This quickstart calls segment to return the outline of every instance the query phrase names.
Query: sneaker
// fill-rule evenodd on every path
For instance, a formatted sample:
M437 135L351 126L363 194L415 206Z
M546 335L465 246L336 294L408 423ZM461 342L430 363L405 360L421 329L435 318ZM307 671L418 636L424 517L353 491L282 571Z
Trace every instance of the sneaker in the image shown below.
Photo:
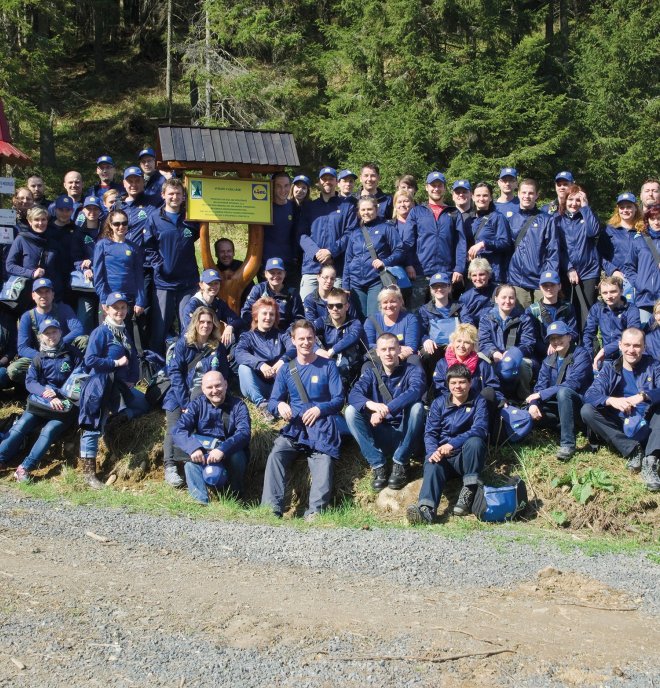
M258 407L262 415L267 422L275 422L275 416L269 412L268 407L268 402L262 402Z
M15 471L14 476L17 482L21 483L25 483L30 482L30 477L27 471L23 467L19 465Z
M402 489L407 483L407 466L394 462L390 476L387 485L390 489L397 490Z
M319 518L320 514L319 512L310 512L312 513L305 514L304 517L304 521L307 523L312 523L316 521Z
M476 488L474 485L470 486L463 485L457 501L453 509L453 514L459 516L465 516L471 513L471 509L474 499Z
M429 525L433 523L434 517L431 508L426 505L410 505L406 511L406 516L407 520L410 525Z
M560 446L556 453L556 458L562 462L566 462L570 460L576 451L574 447Z
M653 455L649 455L644 457L642 461L641 473L641 477L645 484L646 488L650 491L655 492L660 491L660 478L658 475L658 469L660 465L660 458Z
M165 467L164 477L165 481L171 486L175 488L179 488L184 485L184 481L179 474L176 465L169 465Z
M386 487L388 483L387 467L384 465L373 469L372 488L376 491L380 491Z
M626 464L627 469L632 472L638 472L641 470L644 457L642 449L639 446L629 457Z

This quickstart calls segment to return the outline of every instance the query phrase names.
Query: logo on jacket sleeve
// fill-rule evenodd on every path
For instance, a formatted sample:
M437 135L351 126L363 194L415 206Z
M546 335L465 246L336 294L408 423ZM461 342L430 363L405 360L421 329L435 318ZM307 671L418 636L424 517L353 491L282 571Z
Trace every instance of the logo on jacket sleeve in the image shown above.
M193 236L191 231L189 228L185 228L183 232L183 237L187 238L191 238Z

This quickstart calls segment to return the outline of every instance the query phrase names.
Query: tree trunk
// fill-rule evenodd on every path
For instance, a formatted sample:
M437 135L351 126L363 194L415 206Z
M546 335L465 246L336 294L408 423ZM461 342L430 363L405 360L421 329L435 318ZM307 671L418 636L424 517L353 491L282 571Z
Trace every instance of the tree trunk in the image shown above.
M211 43L210 20L208 9L205 9L205 47L206 51L205 60L205 69L206 73L205 88L205 115L208 121L211 117L211 93L210 70L210 57Z
M104 47L104 19L105 3L98 0L93 6L94 38L94 65L95 73L99 76L103 71L105 64L104 58L105 54Z
M172 119L172 0L167 0L167 31L166 64L166 93L167 103L166 116L168 121L171 125Z
M56 166L56 158L53 125L55 114L52 104L50 85L53 80L52 75L45 75L39 88L38 107L43 117L40 127L39 135L40 149L40 163L43 168ZM44 43L48 40L49 30L49 17L47 12L41 12L37 9L35 22L37 35Z

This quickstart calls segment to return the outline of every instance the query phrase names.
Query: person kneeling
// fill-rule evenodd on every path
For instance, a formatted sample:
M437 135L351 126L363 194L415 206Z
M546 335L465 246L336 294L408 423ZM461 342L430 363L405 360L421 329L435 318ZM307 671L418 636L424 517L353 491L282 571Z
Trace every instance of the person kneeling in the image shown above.
M384 333L376 340L376 360L366 366L349 394L345 417L350 431L360 447L362 454L373 470L372 488L379 491L384 488L401 489L407 484L407 470L411 456L422 435L424 419L424 409L421 400L426 388L425 374L421 368L399 359L401 346L396 336L390 333ZM393 468L388 480L386 452L393 455Z
M487 449L486 441L488 430L488 412L487 403L483 396L471 390L471 372L464 364L453 364L447 371L446 379L449 392L436 398L429 411L424 436L426 452L423 480L417 504L409 506L406 513L409 524L429 524L433 523L447 478L457 476L462 477L463 486L453 510L454 515L464 516L470 513L478 482L478 476L484 465Z
M242 496L245 471L247 466L251 427L249 414L246 404L240 399L227 395L227 383L222 374L216 371L209 371L203 375L201 383L202 395L193 400L181 415L172 433L173 442L187 457L184 468L189 493L196 500L205 504L209 502L206 475L208 467L220 465L228 473L228 483L231 490L238 498Z

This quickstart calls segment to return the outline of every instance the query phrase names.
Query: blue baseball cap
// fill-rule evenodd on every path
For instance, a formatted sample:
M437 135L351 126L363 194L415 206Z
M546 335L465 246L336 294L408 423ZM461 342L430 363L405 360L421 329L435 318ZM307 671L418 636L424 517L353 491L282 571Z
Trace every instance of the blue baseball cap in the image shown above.
M218 488L224 486L228 481L228 471L220 464L208 464L202 470L204 482L209 486Z
M91 195L93 196L90 196L86 197L83 203L83 207L94 206L100 208L102 208L101 202L99 198L96 196Z
M561 282L558 272L554 271L547 271L540 274L539 286L543 284L560 284Z
M40 324L38 329L38 333L41 334L50 327L54 327L63 330L58 320L51 318L45 318Z
M141 157L146 156L150 156L155 158L156 156L154 149L150 147L146 147L138 152L137 157L138 161Z
M55 209L62 209L73 210L74 202L72 198L67 195L61 195L56 199L55 204Z
M47 278L40 278L33 281L32 290L34 292L41 288L47 288L53 290L55 289L51 280Z
M572 334L572 332L568 324L563 321L555 321L548 326L547 332L545 338L548 342L551 336L560 336Z
M429 279L429 285L432 286L438 284L443 284L448 285L452 283L449 277L446 273L436 273Z
M574 179L573 174L569 171L560 171L555 177L555 181L562 180L564 180L570 183L574 183Z
M265 269L267 271L275 269L283 270L285 269L284 264L282 259L277 257L273 257L266 262Z
M357 176L355 173L348 169L343 169L345 170L341 170L338 174L338 180L341 180L345 178L352 177L357 180Z
M434 182L441 182L446 185L446 179L444 174L438 171L433 171L428 174L426 180L426 184L430 184Z
M453 183L452 188L452 190L455 190L461 188L471 191L471 185L469 181L470 180L460 179L462 180L457 180Z
M638 434L644 432L647 428L647 422L644 415L639 413L635 413L625 418L623 424L623 431L626 436L630 438L635 438Z
M320 180L320 178L325 175L330 175L336 178L337 176L337 172L335 168L329 167L323 167L319 172L318 176Z
M301 182L305 183L308 187L311 187L311 182L309 178L305 175L297 175L293 180L292 184L295 184Z
M134 166L130 166L124 170L123 177L124 180L131 176L137 176L142 178L144 176L142 171L140 167Z
M616 202L618 204L625 201L633 203L637 203L637 199L635 195L630 192L625 192L618 195Z
M504 167L500 169L499 179L502 179L503 177L510 176L516 178L517 178L518 174L516 168L510 167Z
M222 277L218 270L214 269L207 269L202 272L200 281L206 284L209 284L215 281L221 281Z
M120 292L112 292L106 297L105 304L107 306L111 306L121 301L127 302L128 304L128 299L126 295Z
M98 158L96 162L97 166L101 164L106 164L110 165L114 167L114 162L111 156L107 155L103 155Z
M512 347L504 352L503 358L498 363L496 367L500 376L504 379L512 379L518 376L521 365L524 357L522 351L517 347Z

